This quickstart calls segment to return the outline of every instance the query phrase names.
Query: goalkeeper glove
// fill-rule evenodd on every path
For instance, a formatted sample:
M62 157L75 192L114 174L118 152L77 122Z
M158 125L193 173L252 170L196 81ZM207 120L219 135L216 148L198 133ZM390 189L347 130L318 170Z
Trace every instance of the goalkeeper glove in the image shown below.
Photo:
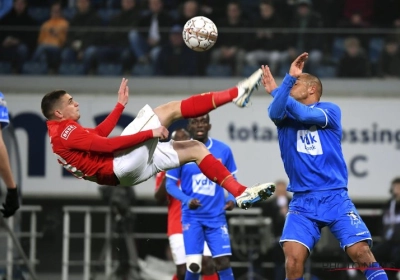
M18 193L17 188L12 188L14 189L7 189L7 194L5 202L3 205L3 206L5 208L0 210L3 214L3 218L7 218L13 215L19 208L20 207Z

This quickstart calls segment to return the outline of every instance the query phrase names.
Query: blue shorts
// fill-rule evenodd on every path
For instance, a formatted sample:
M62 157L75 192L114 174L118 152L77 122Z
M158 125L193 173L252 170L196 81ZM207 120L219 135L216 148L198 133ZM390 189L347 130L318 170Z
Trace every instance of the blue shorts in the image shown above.
M361 218L358 213L346 190L340 189L327 191L300 193L295 193L290 203L289 208L280 242L281 246L286 241L294 241L302 244L311 252L320 238L322 228L328 226L333 235L337 238L340 243L341 248L345 249L355 243L366 240L371 247L372 245L372 240L370 232Z
M204 244L205 240L210 250L213 258L226 255L231 255L231 249L230 238L227 224L226 220L222 221L205 221L189 219L182 219L182 223L184 242L186 255L196 255L203 254Z

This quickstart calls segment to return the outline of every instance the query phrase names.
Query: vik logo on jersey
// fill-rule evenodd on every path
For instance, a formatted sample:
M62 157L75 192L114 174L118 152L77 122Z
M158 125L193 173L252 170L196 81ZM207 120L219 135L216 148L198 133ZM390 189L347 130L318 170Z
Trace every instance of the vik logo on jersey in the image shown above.
M319 155L323 154L322 145L321 147L320 139L317 128L316 126L312 126L309 130L298 130L297 133L297 151L302 153L306 153L312 155Z
M198 173L200 174L192 175L192 189L193 193L196 193L204 195L213 196L215 195L216 183L215 183L206 177L203 173Z

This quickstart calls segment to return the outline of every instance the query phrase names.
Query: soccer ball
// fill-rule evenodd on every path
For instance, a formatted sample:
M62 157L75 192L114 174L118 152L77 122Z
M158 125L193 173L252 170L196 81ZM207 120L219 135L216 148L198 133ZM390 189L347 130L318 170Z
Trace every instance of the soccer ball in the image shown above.
M202 52L210 49L216 42L218 35L218 31L216 25L209 19L203 16L198 16L192 18L186 22L182 33L183 39L186 45L191 49L198 52Z

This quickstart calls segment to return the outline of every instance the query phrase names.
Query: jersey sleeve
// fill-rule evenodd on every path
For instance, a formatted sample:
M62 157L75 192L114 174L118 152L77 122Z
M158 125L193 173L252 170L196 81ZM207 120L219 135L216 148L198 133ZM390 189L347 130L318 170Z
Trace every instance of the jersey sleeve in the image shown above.
M96 131L98 135L105 137L107 137L112 131L115 127L125 107L120 103L117 103L112 112L107 116L105 120L100 123L94 130Z
M289 97L287 101L287 109L290 114L298 121L305 124L321 126L323 128L327 127L328 119L325 113L319 107L313 106L308 106L301 103L297 101L293 98Z
M169 178L177 182L181 179L181 167L177 167L179 168L175 168L167 171L165 176L168 178Z
M111 153L120 150L127 149L152 138L153 134L151 130L142 131L132 135L120 136L112 138L108 138L97 135L88 131L81 127L73 124L68 124L60 135L61 140L65 147L82 151L94 152Z
M1 128L5 128L9 123L9 114L6 102L3 94L0 91L0 122Z
M231 173L235 176L237 172L237 168L232 151L228 146L226 153L226 159L225 166L230 172Z
M315 108L320 110L325 116L326 120L326 125L324 126L331 128L340 128L341 126L341 111L340 107L335 104L327 102L323 103L321 103Z

